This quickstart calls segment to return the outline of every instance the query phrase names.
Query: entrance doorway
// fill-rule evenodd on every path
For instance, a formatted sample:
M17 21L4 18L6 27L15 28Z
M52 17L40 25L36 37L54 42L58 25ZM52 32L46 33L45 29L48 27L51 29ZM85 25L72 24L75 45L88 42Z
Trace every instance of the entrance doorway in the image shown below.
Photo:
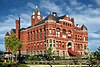
M71 48L72 46L71 42L68 43L68 48Z

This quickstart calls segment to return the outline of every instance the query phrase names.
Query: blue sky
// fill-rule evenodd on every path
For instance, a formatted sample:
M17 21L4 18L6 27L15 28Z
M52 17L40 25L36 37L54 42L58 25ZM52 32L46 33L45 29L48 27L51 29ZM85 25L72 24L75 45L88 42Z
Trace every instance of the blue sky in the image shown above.
M65 15L65 14L75 18L75 24L81 24L79 25L85 24L87 26L89 34L89 48L91 51L95 51L98 46L100 46L100 0L0 0L0 50L5 50L4 47L4 37L7 31L9 31L13 28L15 28L15 21L19 16L21 19L21 27L26 27L31 25L30 22L31 19L30 18L35 8L35 6L39 6L38 7L41 13L45 18L49 13L54 11L58 13L59 16L64 15Z

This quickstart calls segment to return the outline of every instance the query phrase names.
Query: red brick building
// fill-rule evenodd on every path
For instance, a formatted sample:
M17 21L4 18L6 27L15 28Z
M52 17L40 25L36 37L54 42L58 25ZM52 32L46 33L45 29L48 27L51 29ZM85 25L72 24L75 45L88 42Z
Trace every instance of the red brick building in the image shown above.
M76 26L74 23L74 18L71 18L67 15L61 16L59 17L56 12L54 12L50 13L47 17L43 19L42 15L39 11L38 8L36 8L31 17L31 26L30 26L26 28L21 28L20 30L20 19L18 20L16 20L16 29L12 29L12 31L14 31L16 35L16 37L18 37L22 43L23 48L22 46L21 52L24 54L32 54L36 55L41 54L45 54L45 51L44 50L50 47L52 47L54 52L54 55L57 56L77 56L79 55L84 56L88 54L88 32L86 26L84 25L81 26L77 24ZM10 33L7 33L5 37L9 36L8 34Z

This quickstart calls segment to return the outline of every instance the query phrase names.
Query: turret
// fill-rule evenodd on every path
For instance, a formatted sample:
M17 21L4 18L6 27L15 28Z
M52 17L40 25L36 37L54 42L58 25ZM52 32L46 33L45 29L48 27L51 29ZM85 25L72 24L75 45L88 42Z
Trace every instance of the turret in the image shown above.
M42 16L39 10L38 9L37 5L36 8L33 13L31 17L31 26L33 26L38 23L38 22L42 20Z

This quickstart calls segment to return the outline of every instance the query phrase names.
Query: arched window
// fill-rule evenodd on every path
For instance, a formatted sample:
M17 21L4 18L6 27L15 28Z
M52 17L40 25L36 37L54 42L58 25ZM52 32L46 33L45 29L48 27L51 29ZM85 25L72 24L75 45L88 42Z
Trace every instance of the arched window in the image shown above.
M42 38L42 29L40 29L40 38Z
M84 35L84 41L86 41L86 37Z
M56 30L56 36L59 37L60 37L60 29L58 27Z
M52 34L52 29L49 29L49 32L51 36Z
M36 39L38 39L38 31L37 29L35 35L36 33Z
M44 27L44 37L46 37L46 29Z
M64 28L62 31L62 37L65 38L66 38L66 30Z
M71 32L72 31L68 30L68 38L71 38Z

